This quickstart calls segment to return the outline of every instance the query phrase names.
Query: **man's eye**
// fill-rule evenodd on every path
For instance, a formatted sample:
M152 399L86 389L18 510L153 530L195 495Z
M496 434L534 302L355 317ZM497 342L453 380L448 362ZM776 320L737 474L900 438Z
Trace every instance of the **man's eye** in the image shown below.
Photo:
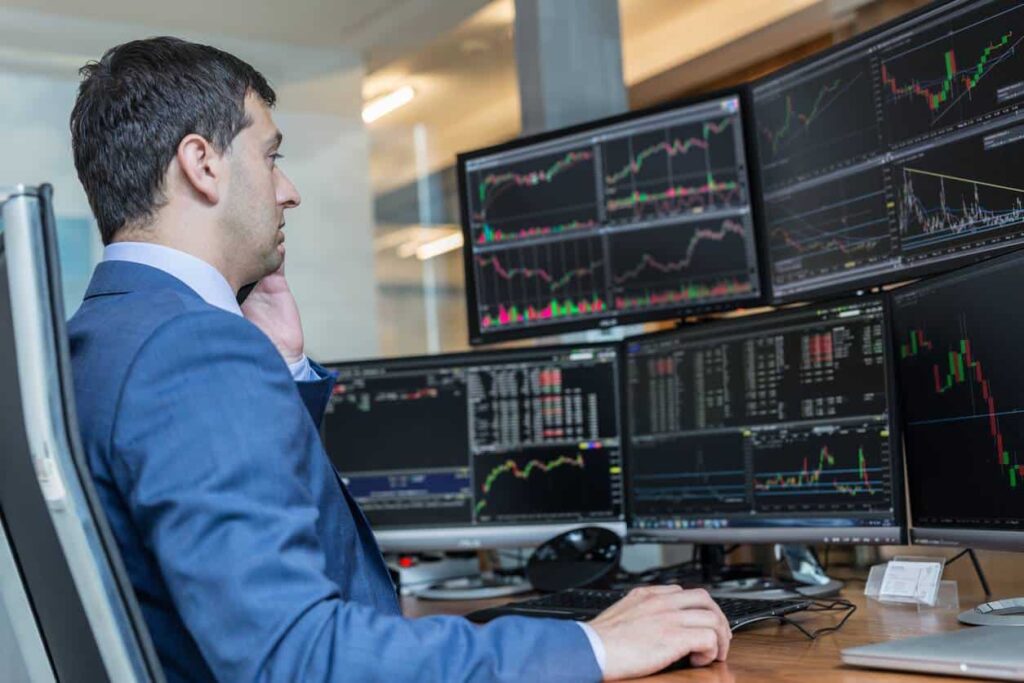
M274 153L270 155L270 160L271 158L272 162L276 164L279 160L283 159L285 157L281 154L277 153Z

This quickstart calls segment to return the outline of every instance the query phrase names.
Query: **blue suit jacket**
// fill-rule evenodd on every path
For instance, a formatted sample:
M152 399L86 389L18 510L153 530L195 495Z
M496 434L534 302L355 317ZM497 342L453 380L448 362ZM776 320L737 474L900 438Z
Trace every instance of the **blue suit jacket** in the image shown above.
M574 623L506 617L481 628L457 617L402 618L392 584L368 526L322 449L316 427L330 394L330 380L296 384L270 340L249 321L209 305L178 279L149 266L113 261L98 265L82 306L68 325L79 418L89 465L160 657L170 681L499 680L597 680L601 676L585 634Z

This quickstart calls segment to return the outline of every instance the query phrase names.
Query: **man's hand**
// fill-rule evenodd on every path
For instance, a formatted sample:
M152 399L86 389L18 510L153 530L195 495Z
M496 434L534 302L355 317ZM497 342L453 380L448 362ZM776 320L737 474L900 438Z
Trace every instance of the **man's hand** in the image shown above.
M639 587L588 623L599 635L606 650L605 679L612 680L642 676L655 673L689 654L691 665L702 666L726 659L731 639L731 632L726 619L718 606L704 589L684 590L677 585Z
M262 330L271 340L288 365L294 363L303 358L304 341L300 317L296 303L285 278L283 261L278 270L262 278L247 297L241 307L244 316Z

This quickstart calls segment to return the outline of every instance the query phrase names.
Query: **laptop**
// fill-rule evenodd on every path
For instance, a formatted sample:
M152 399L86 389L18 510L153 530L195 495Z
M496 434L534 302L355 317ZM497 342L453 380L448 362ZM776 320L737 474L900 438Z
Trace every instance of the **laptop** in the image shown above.
M1016 681L1024 681L1024 627L988 626L961 629L953 632L849 648L842 651L843 663L864 667Z

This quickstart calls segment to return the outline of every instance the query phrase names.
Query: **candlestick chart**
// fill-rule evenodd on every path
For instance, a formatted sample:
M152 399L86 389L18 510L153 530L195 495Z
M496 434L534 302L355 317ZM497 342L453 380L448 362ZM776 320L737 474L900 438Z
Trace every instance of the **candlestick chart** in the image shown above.
M755 95L755 111L762 171L766 188L774 188L819 174L864 158L877 150L881 142L879 129L872 103L872 87L869 68L864 60L855 60Z
M730 298L748 291L755 285L748 258L748 227L736 220L725 219L718 221L701 221L615 234L610 238L612 258L612 305L619 310Z
M745 189L739 178L737 147L738 116L734 114L721 118L632 133L602 143L605 207L608 223L625 222L698 213L743 206L746 202Z
M592 229L598 225L598 208L594 183L595 163L592 148L581 148L534 156L528 159L471 172L469 179L471 186L469 199L473 243L480 245L511 242Z
M755 434L752 439L754 468L753 477L754 500L757 508L764 511L850 509L870 510L889 504L891 486L887 428L871 424L851 426L836 426L825 428L791 429Z
M946 413L951 408L970 406L970 413L912 421L911 426L921 427L936 423L931 420L962 421L975 421L979 432L984 431L990 443L989 458L1010 489L1024 489L1024 459L1019 456L1017 450L1009 448L1007 434L1014 436L1014 432L1007 432L1003 425L1009 415L1016 414L1016 410L1005 411L993 387L993 368L978 358L966 328L966 321L961 321L963 332L958 339L950 339L945 349L939 347L923 329L911 329L908 340L900 346L901 362L917 370L919 380L921 372L930 378L929 385L921 397L925 403L938 404L935 415ZM921 391L922 387L914 386L915 391Z
M607 309L604 281L605 258L600 238L585 238L542 243L511 249L474 254L478 282L480 319L484 328L508 326L576 318L601 313Z
M612 492L609 476L610 461L607 452L601 448L573 449L548 447L528 449L517 453L484 453L475 455L473 461L475 496L475 513L478 521L522 521L533 517L572 516L609 514L613 508Z
M914 297L912 292L896 298L895 315L898 339L899 381L903 397L906 447L914 513L928 519L993 520L1024 515L1024 424L1024 370L1017 341L1024 328L1013 312L1022 299L1018 292L1019 258L1012 268L1002 259L975 277L937 284Z
M1019 3L994 3L949 21L940 23L921 32L910 45L898 44L882 53L877 67L886 121L886 135L890 143L897 144L960 126L996 112L1014 99L1015 88L1019 89L1021 62L1021 42L1024 38L1024 7Z

